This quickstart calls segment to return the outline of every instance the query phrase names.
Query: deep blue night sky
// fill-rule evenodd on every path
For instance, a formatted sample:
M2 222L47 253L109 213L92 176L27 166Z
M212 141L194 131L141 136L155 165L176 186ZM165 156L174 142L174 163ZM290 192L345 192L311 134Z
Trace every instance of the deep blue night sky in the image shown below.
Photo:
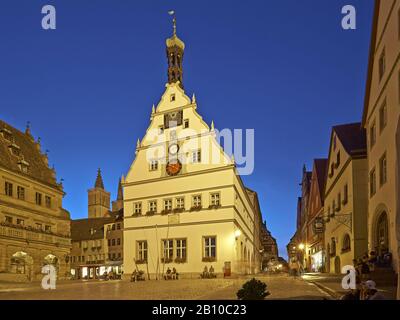
M237 1L131 0L1 0L0 5L0 118L23 131L27 121L31 120L33 136L42 138L43 151L48 148L50 161L56 167L58 178L63 178L66 195L64 205L74 218L87 217L87 190L94 185L97 167L101 167L106 188L116 197L118 177L126 173L133 159L137 138L142 138L148 125L152 103L158 103L166 81L165 39L171 35L172 28L168 10L175 9L178 23L178 34L186 43L184 66L186 94L196 93L199 112L209 124L213 119L217 128L255 128L255 173L243 179L248 186L259 193L264 216L271 231L278 240L281 255L286 256L285 247L295 229L296 203L300 190L299 183L304 162L311 169L312 159L327 156L330 128L333 124L360 121L364 94L373 6L373 0L325 0ZM41 7L47 4L55 5L57 12L57 31L44 31L41 27ZM344 31L341 27L341 8L349 3L357 8L357 31Z

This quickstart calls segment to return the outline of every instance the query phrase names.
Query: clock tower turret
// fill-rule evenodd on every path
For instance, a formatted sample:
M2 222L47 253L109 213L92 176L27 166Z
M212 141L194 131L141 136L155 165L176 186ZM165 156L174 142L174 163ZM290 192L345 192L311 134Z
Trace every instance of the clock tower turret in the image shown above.
M180 85L183 89L183 58L185 46L184 42L180 39L178 37L176 33L176 20L175 15L173 18L173 33L172 37L168 38L166 41L166 49L168 64L168 83L175 83L179 82ZM173 11L169 14L174 15Z

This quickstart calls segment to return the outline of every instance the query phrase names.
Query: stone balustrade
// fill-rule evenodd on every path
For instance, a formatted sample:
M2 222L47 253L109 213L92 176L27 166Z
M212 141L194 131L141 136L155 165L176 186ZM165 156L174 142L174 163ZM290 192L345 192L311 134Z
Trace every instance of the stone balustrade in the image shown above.
M24 240L28 242L30 241L37 242L42 242L55 245L66 246L71 246L71 239L56 235L52 234L47 234L45 233L32 231L25 229L8 226L0 225L0 237L7 237L15 239L19 239Z

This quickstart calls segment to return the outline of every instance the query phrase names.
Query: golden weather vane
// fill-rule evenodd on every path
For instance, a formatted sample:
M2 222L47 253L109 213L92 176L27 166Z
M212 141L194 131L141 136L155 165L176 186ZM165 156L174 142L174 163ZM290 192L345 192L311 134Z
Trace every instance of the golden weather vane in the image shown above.
M171 16L173 16L173 34L175 37L176 33L176 21L175 12L174 10L170 10L169 12L168 10L168 14Z

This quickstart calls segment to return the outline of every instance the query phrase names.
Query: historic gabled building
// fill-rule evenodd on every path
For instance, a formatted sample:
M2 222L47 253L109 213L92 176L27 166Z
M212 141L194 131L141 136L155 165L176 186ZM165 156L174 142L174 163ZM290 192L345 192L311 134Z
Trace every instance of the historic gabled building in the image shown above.
M307 268L307 250L306 245L308 234L307 236L308 228L307 230L308 225L307 220L308 219L309 203L311 180L312 171L307 171L306 167L304 164L302 175L301 188L300 209L298 212L296 237L298 244L297 252L298 260L303 268Z
M185 93L182 79L183 69L182 65L185 44L177 37L175 26L173 36L166 41L168 65L168 82L158 105L152 109L150 125L144 137L137 142L136 156L125 178L122 182L124 191L124 274L127 276L137 269L145 271L153 278L161 276L167 269L175 267L181 275L198 277L205 267L213 267L218 275L231 273L240 274L257 272L260 268L259 246L256 242L259 227L256 210L237 172L234 161L226 154L217 141L213 123L209 126L197 112L197 103L195 97L191 99Z
M279 260L278 261L279 255L278 248L276 240L272 235L270 231L267 228L266 222L264 221L260 229L261 231L261 239L262 261L262 269L263 271L267 267L269 262L273 262L277 263Z
M307 256L307 270L317 272L323 271L325 263L324 240L323 218L324 212L324 196L326 175L327 163L327 159L314 159L313 168L311 177L310 194L308 202L308 215L306 220L307 226L307 238L305 244L305 248Z
M24 133L0 120L0 280L20 281L40 279L44 276L40 273L44 264L53 264L58 271L58 278L64 278L69 269L68 260L71 246L70 235L70 214L61 206L64 194L62 184L57 182L55 170L49 167L47 155L41 152L40 141L35 141L28 126Z
M368 186L366 138L366 134L360 123L349 124L334 126L331 135L329 153L324 206L325 216L328 220L325 225L325 242L327 254L327 271L331 273L341 273L342 266L353 265L353 259L361 259L368 249L367 224L368 200Z
M72 247L70 259L71 263L71 276L75 279L94 279L112 271L116 274L121 274L123 261L123 198L121 181L119 182L118 189L117 200L112 202L112 210L110 210L110 193L105 190L103 181L100 169L99 168L94 188L88 191L88 218L84 219L72 220L71 224L72 238Z
M297 201L296 218L296 230L286 247L287 248L288 262L301 261L302 261L303 258L298 247L302 244L301 229L302 204L303 202L301 197L298 197Z
M399 27L400 13L400 1L391 0L376 1L372 35L371 39L368 75L362 125L367 130L368 148L369 202L368 215L369 251L375 251L380 257L391 253L393 268L399 273L400 228L400 199L399 195L400 185L400 90L399 82L400 76L400 64L399 60L400 50L400 31ZM400 299L400 286L398 295Z

